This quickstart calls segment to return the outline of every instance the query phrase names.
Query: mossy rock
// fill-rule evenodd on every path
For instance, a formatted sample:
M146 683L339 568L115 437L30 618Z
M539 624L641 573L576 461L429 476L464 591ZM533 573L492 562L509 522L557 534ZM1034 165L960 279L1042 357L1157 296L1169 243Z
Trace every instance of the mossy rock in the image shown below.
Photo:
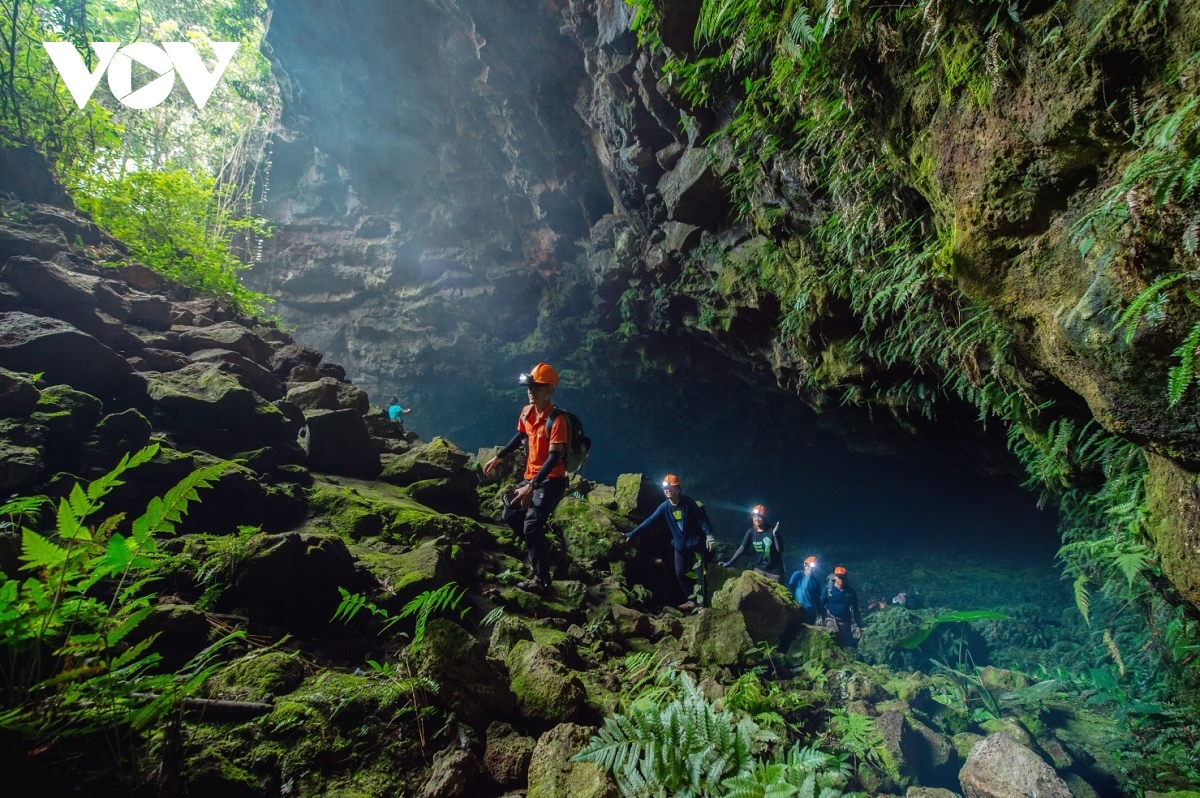
M387 597L379 603L390 608L398 609L423 592L435 590L450 581L453 575L453 566L442 545L432 540L406 552L398 553L392 546L380 543L351 545L350 551L355 557L382 585Z
M640 519L649 516L663 500L662 495L656 486L641 474L620 474L617 479L614 493L617 506L617 512L623 515Z
M421 538L446 536L454 540L481 539L488 535L480 524L468 519L441 514L407 496L403 491L383 483L346 479L338 485L318 480L308 494L314 517L312 523L328 527L350 541L375 536L402 543L409 543Z
M501 722L493 722L487 727L484 766L489 776L501 787L515 787L525 783L531 758L537 742L534 738L519 734L511 725Z
M618 507L615 488L611 486L600 484L596 484L586 495L586 501L590 504L597 506L609 511L617 511Z
M205 684L205 692L212 698L247 701L263 701L269 698L285 695L296 689L304 679L308 668L297 653L278 651L266 651L244 657L231 663L212 676Z
M1001 718L990 718L983 721L978 724L982 731L988 735L1003 733L1008 735L1021 745L1032 750L1037 750L1038 746L1033 736L1018 719L1010 716L1005 716Z
M36 483L43 466L41 452L36 448L21 446L13 446L6 443L0 443L0 492L6 495L25 490Z
M516 700L503 673L488 659L486 648L457 623L444 618L436 618L428 622L422 646L412 654L419 675L430 679L440 685L435 694L435 701L455 714L470 726L482 730L491 718L507 716L515 710Z
M970 756L971 751L976 744L986 738L982 735L970 732L962 732L952 736L951 740L960 758L964 761Z
M34 409L37 413L53 414L64 412L68 413L77 430L89 430L97 425L103 414L103 404L101 400L89 394L76 390L65 385L53 385L42 391Z
M582 582L575 580L554 580L551 585L551 595L556 601L576 610L581 608L586 598L587 588Z
M680 640L683 649L702 665L714 665L724 667L732 667L742 664L753 645L741 613L735 611L712 608L704 608L682 620L683 630Z
M540 618L553 617L572 618L582 613L562 603L515 587L505 587L499 591L499 602L509 607L515 607L524 614Z
M528 624L525 620L505 614L493 626L489 644L488 655L494 658L505 660L516 643L520 641L533 641L533 636Z
M474 518L480 514L480 500L477 492L478 480L474 471L463 470L451 477L422 480L411 483L404 490L415 501L439 512Z
M939 705L932 700L930 692L930 678L918 671L911 673L901 673L886 681L883 686L886 691L915 709L926 712L936 709Z
M532 755L528 771L528 787L527 798L618 798L619 793L607 774L593 763L575 763L570 759L590 741L595 731L593 727L564 723L543 734L539 739Z
M1031 687L1032 681L1028 676L1019 672L987 665L980 673L980 679L984 685L996 691L1011 692Z
M623 530L629 527L616 514L597 505L579 499L565 498L557 507L553 519L561 526L567 555L574 561L586 567L605 562L620 556L615 554L624 544Z
M802 663L811 663L825 671L844 666L849 660L844 651L838 646L831 633L822 628L807 626L803 626L791 642L787 651L789 658Z
M585 702L586 692L578 677L563 664L561 656L555 648L523 640L513 646L507 658L511 689L516 697L518 707L522 715L532 720L550 723L562 723L575 717Z
M409 451L389 461L380 476L381 480L397 486L405 487L424 480L436 480L450 478L461 472L470 459L470 455L460 450L452 443L440 437L436 437L427 444L415 447Z
M743 616L746 630L752 640L778 646L788 631L796 629L801 623L804 612L785 587L749 569L735 579L731 579L712 596L713 609L737 612Z

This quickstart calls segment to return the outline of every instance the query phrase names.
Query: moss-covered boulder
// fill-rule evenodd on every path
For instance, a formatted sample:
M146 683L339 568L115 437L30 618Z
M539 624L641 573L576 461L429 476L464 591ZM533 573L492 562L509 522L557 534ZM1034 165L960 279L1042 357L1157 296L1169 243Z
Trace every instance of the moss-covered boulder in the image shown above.
M450 477L420 480L409 484L405 490L412 499L441 513L448 513L460 516L475 517L479 515L480 507L480 499L476 489L478 485L478 476L473 470L464 469Z
M653 630L649 616L636 610L614 603L609 603L609 610L617 635L622 639L634 637L647 638L652 634Z
M472 539L481 540L489 536L482 525L469 519L441 514L412 498L403 490L384 483L346 478L335 483L317 479L308 497L313 511L312 524L327 528L350 540L377 536L400 543L412 543L418 539L444 536L456 542Z
M495 783L503 787L515 787L525 784L532 755L537 743L534 738L521 735L509 723L493 722L487 727L484 766L488 774Z
M751 570L746 570L738 578L730 580L711 597L713 609L739 612L743 616L746 630L752 640L778 646L788 631L797 629L803 619L803 611L785 587Z
M425 480L438 480L453 477L465 468L471 456L460 450L452 443L440 437L436 437L427 444L414 447L409 451L390 460L380 476L381 480L403 487Z
M475 729L484 729L490 720L510 715L515 709L516 701L505 676L496 665L488 659L486 648L458 624L448 619L436 618L428 622L422 646L413 655L418 675L431 679L439 685L434 700Z
M586 695L582 683L564 664L560 653L553 647L541 645L535 642L521 640L513 646L506 661L510 677L510 685L522 715L532 720L555 724L573 719L583 705Z
M618 798L619 793L606 773L593 763L574 763L570 759L588 743L595 731L593 727L564 723L541 735L532 754L528 770L528 787L527 798Z
M618 553L624 544L623 532L631 527L616 514L602 506L586 501L565 497L555 510L554 520L561 527L567 554L571 560L585 567L592 567L618 557Z
M0 441L0 492L7 495L26 490L36 483L43 466L40 449L27 446L15 446Z
M386 596L380 603L396 610L423 592L435 590L451 580L453 573L453 567L445 545L435 541L427 542L409 551L398 550L395 546L378 541L369 543L353 544L350 550L355 557L380 584Z
M355 560L340 537L327 534L295 532L277 535L262 535L256 540L234 585L221 596L221 606L247 609L253 622L280 625L288 628L309 630L328 624L340 601L339 586L355 592L371 587L356 568Z
M663 500L662 494L656 485L641 474L621 474L616 481L615 492L616 510L621 514L639 520L650 515Z
M225 666L205 683L204 690L210 698L246 701L262 701L289 694L300 685L310 668L296 652L267 650L250 654Z
M680 642L684 650L700 664L729 667L741 664L754 644L746 630L746 624L740 612L714 608L701 608L696 614L684 619Z
M532 641L533 636L526 621L513 616L505 615L498 620L493 626L489 644L488 655L493 658L505 661L516 643L523 640Z

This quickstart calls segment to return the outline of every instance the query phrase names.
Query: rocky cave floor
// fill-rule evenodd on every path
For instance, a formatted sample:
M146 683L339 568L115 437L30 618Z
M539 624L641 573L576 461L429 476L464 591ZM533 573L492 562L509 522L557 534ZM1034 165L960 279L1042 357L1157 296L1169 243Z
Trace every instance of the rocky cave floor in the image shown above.
M823 630L798 624L798 609L786 591L746 571L712 568L712 606L689 615L664 606L678 599L655 590L671 583L663 541L626 545L622 535L660 499L639 475L623 475L614 487L576 478L554 517L554 592L542 598L514 587L525 572L519 541L494 519L497 495L515 482L511 469L484 480L478 467L494 450L469 455L440 437L426 443L397 430L341 370L272 325L242 317L216 300L197 297L126 261L120 246L70 211L9 201L0 224L0 487L7 494L65 496L74 483L104 474L124 453L157 443L152 461L129 472L104 511L136 511L199 465L235 460L163 546L169 557L149 626L166 668L176 668L232 630L245 633L223 650L230 662L204 684L200 696L225 702L141 739L144 768L133 775L90 737L29 746L4 737L6 770L76 794L128 793L132 784L170 784L186 795L452 795L609 796L617 787L594 765L569 759L659 668L690 672L708 697L775 725L783 741L810 740L849 757L856 769L848 790L891 795L1010 795L1041 778L1042 794L1118 795L1127 775L1116 760L1117 726L1068 683L1034 686L1060 667L1075 671L1098 661L1062 582L1050 566L947 553L843 547L835 553L851 563L863 603L917 586L927 601L921 610L892 606L868 613L863 643L847 657ZM411 600L453 582L467 591L458 606L431 613L418 646L413 619L386 625ZM941 625L925 645L907 651L900 639L948 610L1004 611L1010 620ZM829 720L839 710L872 718L878 739L860 759ZM0 572L19 574L20 536L10 528L0 533ZM347 623L333 621L342 588L374 603ZM1002 701L999 715L982 711L978 688Z

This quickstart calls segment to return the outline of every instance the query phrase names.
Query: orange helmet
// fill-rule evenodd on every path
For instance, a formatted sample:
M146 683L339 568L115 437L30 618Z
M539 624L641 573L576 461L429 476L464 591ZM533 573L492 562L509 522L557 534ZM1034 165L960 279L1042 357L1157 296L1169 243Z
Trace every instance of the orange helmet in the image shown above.
M751 514L765 517L768 513L764 505L758 504L752 508Z
M559 382L559 377L555 369L549 363L541 362L534 366L529 373L522 373L519 377L519 382L522 386L537 385L545 385L558 386Z
M808 556L804 561L804 565L815 565L817 562L817 557L813 556Z
M663 486L679 487L681 483L678 477L673 474L667 474L662 481Z
M847 575L847 569L843 566L839 566L834 567L833 575L838 576L843 576L843 577Z

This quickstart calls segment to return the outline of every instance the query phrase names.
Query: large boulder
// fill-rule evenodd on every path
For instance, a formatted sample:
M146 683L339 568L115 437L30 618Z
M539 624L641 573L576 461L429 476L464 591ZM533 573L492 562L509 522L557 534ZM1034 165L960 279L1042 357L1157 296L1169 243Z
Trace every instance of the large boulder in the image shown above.
M206 433L220 431L249 433L257 440L281 439L288 436L290 423L282 412L242 385L235 376L224 371L220 362L200 362L170 373L142 372L130 376L130 388L141 405L174 429Z
M411 484L406 490L413 500L440 512L469 517L475 517L479 515L480 500L477 492L478 478L474 470L465 469L450 478L424 480Z
M17 311L0 313L0 366L19 372L40 373L48 384L66 384L92 394L107 396L112 394L132 369L122 356L93 337L58 319L39 317Z
M368 394L356 386L327 377L323 377L315 381L302 383L288 390L286 398L305 411L318 410L329 410L352 409L362 414L366 413L370 407Z
M508 654L507 665L510 674L512 691L516 696L520 713L529 719L549 723L560 723L573 719L582 707L586 698L586 692L578 677L565 666L557 649L530 641L516 642Z
M472 794L473 790L478 788L479 767L474 752L470 749L453 744L435 755L430 775L419 793L419 798L454 798Z
M683 621L684 628L680 640L682 647L702 665L713 665L724 667L740 665L754 644L747 632L746 624L741 613L727 609L704 608Z
M620 552L626 547L617 515L603 506L567 497L556 508L554 519L561 527L567 553L571 560L584 566L589 567L618 558Z
M1071 798L1071 792L1065 783L1048 764L1030 750L1006 734L996 732L975 745L959 774L959 781L965 798Z
M307 455L309 468L317 472L369 479L373 479L379 475L382 466L379 455L369 435L361 414L354 410L318 410L305 414L306 424L300 432L299 442Z
M0 273L0 277L19 291L31 305L52 312L74 307L97 307L120 322L128 318L131 310L129 302L107 282L98 277L67 270L52 262L45 262L29 257L15 257L9 259Z
M615 492L616 510L622 514L639 521L650 515L664 499L659 487L640 473L620 474L616 481Z
M271 358L270 365L274 373L282 379L288 379L289 375L293 368L303 365L315 369L320 363L322 355L319 351L295 344L288 344L279 349Z
M452 443L440 437L436 437L427 444L415 447L410 451L391 460L387 465L380 478L384 481L401 486L408 486L420 481L451 478L461 472L470 459L470 455L460 450Z
M903 712L896 710L889 710L882 713L874 719L874 727L883 741L883 750L892 767L886 768L891 776L898 776L900 781L896 786L905 787L916 774L918 755L916 736L907 723Z
M180 331L180 342L182 351L189 354L206 349L225 349L237 352L260 364L269 364L274 352L273 348L259 336L236 322L227 321L204 327L190 328Z
M436 541L429 541L406 552L396 554L393 546L375 541L365 545L355 545L352 550L359 561L381 584L390 597L381 604L397 611L418 595L426 591L433 591L445 584L452 578L451 562Z
M35 483L43 467L41 452L35 447L12 445L6 442L0 442L0 493L6 496L25 490Z
M260 396L269 401L281 400L284 395L284 386L269 370L237 352L221 349L206 349L191 353L190 360L194 362L223 364L223 370L234 375L243 386L252 390Z
M418 675L431 679L441 686L433 698L440 705L454 712L459 719L476 729L483 729L491 719L509 715L516 707L516 700L503 673L487 656L487 649L460 626L451 620L438 618L429 621L422 644L414 656Z
M619 794L614 784L604 771L593 763L575 763L570 760L589 742L595 731L593 727L563 723L541 735L531 757L528 770L528 787L527 798L561 798L566 795L575 798L616 798Z
M746 631L754 642L763 642L778 646L789 629L795 629L803 620L803 611L785 587L751 570L742 572L738 578L729 580L712 598L713 609L741 612L745 622Z
M221 607L247 609L252 622L284 626L289 628L309 630L328 624L340 602L339 586L354 592L368 587L344 542L335 536L292 532L278 535L262 535L256 540L253 553L243 567L234 585L221 596Z

